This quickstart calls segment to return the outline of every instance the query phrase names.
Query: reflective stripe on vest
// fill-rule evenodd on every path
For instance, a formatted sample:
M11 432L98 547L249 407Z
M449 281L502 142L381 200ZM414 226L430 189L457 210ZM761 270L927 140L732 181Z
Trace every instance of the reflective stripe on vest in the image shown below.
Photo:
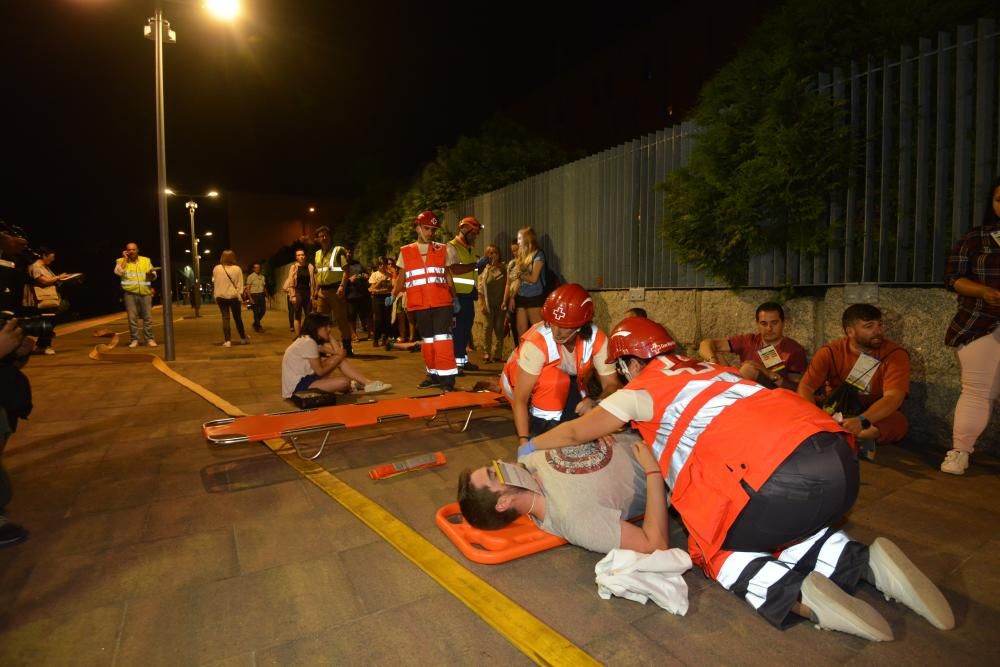
M135 262L126 262L124 271L121 277L121 286L124 291L137 294L143 296L151 294L151 283L147 278L148 273L153 270L152 263L147 257L139 256Z
M336 284L342 281L344 268L336 263L342 261L344 248L340 246L335 246L324 259L322 248L316 251L315 256L315 270L317 274L317 285L331 285Z
M459 274L453 272L453 281L455 285L455 290L457 294L471 294L474 290L476 285L475 274L475 269ZM459 263L466 264L470 264L475 263L478 259L474 252L471 248L467 248L455 239L453 239L447 243L455 248L459 257Z
M671 457L665 480L668 486L673 488L681 471L687 463L700 436L715 417L727 407L739 400L753 395L764 388L758 385L737 384L743 379L731 373L726 372L705 381L692 381L675 397L661 417L660 424L656 439L653 444L654 455L659 459L667 448L668 443L672 441L676 442ZM679 434L673 432L679 420L695 398L705 392L717 389L718 394L707 401L690 419L687 425Z
M434 243L429 244L426 258L421 256L417 244L413 243L402 247L401 251L404 267L404 283L406 290L406 309L412 311L452 305L452 295L448 285L446 268L447 254L445 245Z

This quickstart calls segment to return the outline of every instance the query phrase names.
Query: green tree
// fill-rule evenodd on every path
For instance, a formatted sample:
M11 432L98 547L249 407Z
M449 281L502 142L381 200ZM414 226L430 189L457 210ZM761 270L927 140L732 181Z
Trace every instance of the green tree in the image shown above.
M440 213L473 196L494 190L565 163L569 159L566 152L553 143L535 137L519 125L501 116L495 116L485 123L480 134L474 137L461 136L453 146L439 148L435 159L424 166L408 187L390 198L385 205L362 216L356 224L362 231L360 245L366 258L385 253L414 238L411 221L421 210L433 210Z
M790 243L808 255L825 248L833 241L816 228L832 193L845 187L849 162L857 157L857 148L850 145L843 106L813 92L818 72L872 55L897 54L900 45L977 15L997 13L995 6L983 0L791 0L757 29L744 49L704 86L692 117L702 128L687 167L670 174L661 186L665 194L664 236L683 260L735 286L746 284L748 260L752 256Z

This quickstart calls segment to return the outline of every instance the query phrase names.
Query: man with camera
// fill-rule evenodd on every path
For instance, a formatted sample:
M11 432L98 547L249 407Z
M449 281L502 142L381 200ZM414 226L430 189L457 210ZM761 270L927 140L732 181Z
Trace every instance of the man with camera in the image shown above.
M26 281L27 241L24 233L17 227L0 221L0 547L14 545L26 539L28 534L24 528L7 520L5 510L11 498L11 481L1 459L8 440L16 428L18 419L26 418L32 411L30 382L20 369L26 363L36 340L28 334L48 323L36 317L22 322L14 318L22 311L24 285Z

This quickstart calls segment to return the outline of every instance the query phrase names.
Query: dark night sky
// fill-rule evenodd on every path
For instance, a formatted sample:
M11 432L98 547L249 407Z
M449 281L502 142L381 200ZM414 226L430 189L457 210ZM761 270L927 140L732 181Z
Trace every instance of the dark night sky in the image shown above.
M165 46L167 169L170 186L186 191L217 189L297 194L350 199L364 187L357 175L375 172L388 179L406 179L441 146L474 132L488 116L539 96L560 77L594 65L608 49L621 49L644 27L681 12L684 20L662 35L663 45L683 54L686 44L701 45L713 29L743 36L776 0L733 3L545 2L512 0L506 3L297 0L244 0L244 17L233 26L217 23L192 2L166 2L164 13L178 34L178 44ZM153 47L140 33L155 0L1 0L0 5L0 78L3 88L2 172L0 176L0 216L29 229L34 245L47 243L60 249L57 268L90 270L95 257L111 260L131 234L153 255L156 243ZM618 142L671 124L665 117L656 127L612 127ZM690 105L701 80L684 81L678 99ZM720 63L737 48L731 43L714 55ZM597 150L581 135L578 148ZM170 216L184 215L179 203Z

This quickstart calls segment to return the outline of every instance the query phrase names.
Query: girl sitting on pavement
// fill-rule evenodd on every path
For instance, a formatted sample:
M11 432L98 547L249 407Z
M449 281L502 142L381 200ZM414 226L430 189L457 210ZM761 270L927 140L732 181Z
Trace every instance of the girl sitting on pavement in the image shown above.
M301 327L301 334L285 351L282 363L282 397L288 399L296 392L310 389L333 393L348 393L354 388L369 394L379 393L391 389L391 385L378 380L369 379L354 367L346 358L346 352L340 341L330 338L331 323L328 315L314 312L306 315ZM326 351L329 356L321 357L321 350ZM341 374L334 377L333 372L339 369Z

